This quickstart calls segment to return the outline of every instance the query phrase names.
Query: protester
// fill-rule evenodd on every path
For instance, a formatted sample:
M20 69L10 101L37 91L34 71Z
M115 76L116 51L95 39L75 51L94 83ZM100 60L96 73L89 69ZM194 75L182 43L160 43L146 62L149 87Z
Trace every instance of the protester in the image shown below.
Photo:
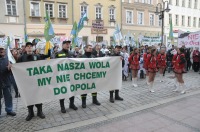
M127 52L127 46L126 46L122 48L124 49L122 51L123 55L124 61L125 62L123 67L122 76L124 77L122 77L124 81L127 81L127 79L129 71L129 60L128 62L129 54ZM105 55L107 55L106 50L105 48Z
M167 67L169 74L172 69L173 65L172 63L173 55L172 53L175 47L174 46L173 44L172 47L172 48L167 51L167 56L166 54L167 58Z
M199 71L199 67L200 59L199 60L200 56L199 48L196 47L194 51L193 52L193 68L194 72L198 72Z
M71 41L63 41L62 45L62 49L61 51L57 53L56 58L73 58L73 54L74 53L70 52L70 49ZM79 109L75 106L74 101L74 96L73 96L69 98L70 102L69 107L70 108L74 110L75 110ZM62 113L66 113L66 111L64 103L64 99L60 99L60 103L61 111Z
M9 61L7 55L6 57L6 52L4 47L0 46L0 115L1 113L1 98L4 97L5 103L5 110L7 113L7 115L14 116L16 116L16 114L17 113L13 112L13 105L11 91L11 87L10 83L11 85L10 79L11 69L11 65ZM3 97L2 95L3 92Z
M21 56L20 57L18 60L18 63L22 62L26 62L33 61L41 60L40 56L35 54L34 55L33 48L33 44L31 42L27 42L25 47L25 51L27 51ZM28 116L26 117L26 121L30 121L34 116L34 111L33 109L34 105L30 105L26 107L28 107ZM35 105L37 108L37 116L41 118L42 119L46 118L45 117L44 113L42 111L42 104L35 104Z
M191 67L190 54L191 54L190 49L189 47L188 50L187 48L185 52L185 56L187 63L187 65L186 70L189 71Z
M104 55L100 49L100 45L96 45L92 52L92 54L96 57L103 57Z
M114 103L114 98L113 97L114 91L115 91L115 100L118 100L123 101L123 97L122 99L119 95L119 90L113 90L111 91L110 92L110 102L113 103ZM116 45L114 51L114 53L110 56L121 56L120 53L122 47L120 45ZM124 64L124 60L122 60L122 67Z
M129 60L130 67L132 71L132 84L134 87L138 87L137 82L137 78L139 67L139 63L140 59L139 50L138 48L135 48L130 56L128 60Z
M154 89L154 87L153 87L156 74L156 72L158 71L157 68L156 62L157 64L156 56L156 52L157 52L155 48L152 48L150 54L148 54L147 59L147 63L149 75L149 91L153 93L155 92Z
M76 45L73 56L75 57L73 58L78 58L79 56L79 52L80 48L77 46Z
M57 58L56 57L56 56L58 52L59 47L58 46L55 46L54 45L53 50L51 54L51 59Z
M92 46L90 45L86 45L85 49L85 53L84 54L82 57L83 58L95 58L94 54L93 56L92 53ZM97 99L97 93L92 93L92 100L93 104L97 105L101 105ZM83 94L81 95L82 103L82 108L86 108L86 104L87 94ZM98 54L97 56L99 56Z
M186 91L184 82L183 78L184 68L186 60L185 57L184 50L183 48L179 48L178 50L177 48L177 55L174 57L177 58L173 60L175 60L174 65L174 71L176 75L177 80L179 84L178 87L173 91L178 91L180 87L181 91L182 89L181 93L184 94Z
M17 85L16 83L13 75L11 71L11 77L10 75L11 82L15 92L15 98L21 97L20 96ZM14 56L15 61L19 61L18 60L20 56L20 55L17 49L13 49L12 52L13 58Z
M161 48L160 51L160 52L157 56L157 63L158 63L157 67L159 68L159 72L160 74L159 73L160 82L163 82L164 81L163 77L164 78L163 74L165 70L166 66L166 59L165 48Z

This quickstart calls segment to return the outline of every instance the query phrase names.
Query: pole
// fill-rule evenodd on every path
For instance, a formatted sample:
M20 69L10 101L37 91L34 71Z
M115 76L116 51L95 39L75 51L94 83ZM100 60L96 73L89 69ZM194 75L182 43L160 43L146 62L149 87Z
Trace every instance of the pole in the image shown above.
M162 11L162 38L161 45L163 45L164 39L164 11Z
M74 23L74 0L72 0L72 23Z

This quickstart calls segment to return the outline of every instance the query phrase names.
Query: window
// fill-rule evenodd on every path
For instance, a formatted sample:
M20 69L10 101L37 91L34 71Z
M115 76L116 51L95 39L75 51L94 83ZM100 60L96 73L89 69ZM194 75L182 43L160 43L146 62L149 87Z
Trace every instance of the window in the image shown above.
M199 19L199 23L198 27L200 27L200 17Z
M53 4L47 4L46 2L45 7L45 8L49 15L49 17L53 17Z
M188 25L190 28L191 24L191 17L188 17Z
M131 0L128 0L128 3L131 3Z
M115 9L114 8L110 8L109 11L109 16L110 20L115 20Z
M196 27L196 17L194 17L193 20L193 27Z
M176 6L179 6L179 0L176 0Z
M177 15L175 15L175 21L176 19L175 23L178 27L179 24L179 16Z
M182 26L185 26L185 16L182 16Z
M153 0L148 0L148 4L153 4L153 1L152 3Z
M87 6L83 5L85 6L81 6L81 19L85 13L89 13L87 11ZM88 15L87 14L87 16L88 16Z
M172 5L172 0L169 0L169 4Z
M133 11L126 11L126 23L129 24L133 24Z
M7 15L17 15L16 6L16 1L14 0L6 0L7 11Z
M142 3L145 3L145 0L141 0Z
M59 18L67 18L67 16L66 13L67 15L66 10L66 5L60 4L59 5Z
M138 12L138 25L143 25L143 19L144 13L142 12Z
M191 0L188 0L188 8L191 8Z
M102 8L100 7L96 7L96 19L102 19Z
M159 19L159 15L158 17L158 26L162 26L162 20Z
M171 18L172 20L172 15L170 13L169 16L169 25L170 23Z
M150 21L150 26L153 26L154 24L154 14L150 14L150 19L149 17Z
M194 0L194 9L197 9L198 1L196 0Z
M182 7L185 7L185 0L182 0Z
M39 3L33 2L30 3L31 16L40 16L40 12L38 11L40 11L40 7Z

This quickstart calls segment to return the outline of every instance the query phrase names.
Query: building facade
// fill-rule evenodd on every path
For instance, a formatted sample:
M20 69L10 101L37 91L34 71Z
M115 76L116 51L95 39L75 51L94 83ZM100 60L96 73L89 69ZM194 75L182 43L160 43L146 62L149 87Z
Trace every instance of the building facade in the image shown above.
M169 22L171 18L172 20L174 36L174 41L175 45L177 44L178 32L178 30L181 30L187 32L192 32L199 31L200 29L200 1L198 0L166 0L169 2L170 12L165 14L164 22L165 20L164 28L164 32L167 39L170 36L169 35L170 26ZM169 43L170 41L170 40L166 39L168 40Z
M0 0L0 6L1 4L0 13L0 38L4 38L5 37L10 36L11 40L11 46L13 47L17 47L21 44L23 43L24 33L24 15L23 0ZM2 42L0 43L4 43L6 42Z
M121 0L101 0L97 1L93 0L74 0L74 12L73 10L74 21L79 22L79 20L84 13L87 13L88 20L84 23L84 28L80 31L79 36L83 38L82 39L85 44L90 43L92 43L96 41L98 43L106 44L110 45L112 43L113 39L113 37L112 37L115 30L115 25L121 23ZM95 24L99 24L101 25L99 28L92 25L97 25Z
M47 10L53 26L56 38L57 37L61 37L70 36L70 32L72 28L72 21L73 23L72 16L72 12L73 8L72 3L74 1L70 0L26 0L26 24L27 34L29 38L29 40L33 40L34 38L43 39L44 39L44 27L45 21L44 19L46 15L46 10Z
M122 0L122 17L123 15L122 22L122 31L125 36L128 32L132 34L133 35L136 42L137 44L139 36L146 36L153 37L160 36L161 32L161 26L162 24L160 19L159 21L159 15L158 17L155 13L157 4L161 0Z

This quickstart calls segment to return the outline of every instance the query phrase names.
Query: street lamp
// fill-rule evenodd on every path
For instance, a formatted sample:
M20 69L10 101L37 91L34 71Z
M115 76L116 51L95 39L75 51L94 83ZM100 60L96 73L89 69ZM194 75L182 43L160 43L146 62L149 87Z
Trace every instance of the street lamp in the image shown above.
M164 36L164 12L169 12L170 10L169 6L169 2L167 1L163 1L162 3L158 3L156 7L156 11L155 14L158 15L159 15L159 19L162 20L162 29L161 27L162 35L162 43L161 43L163 46ZM167 6L165 9L165 4L167 4ZM159 8L160 6L160 10Z

